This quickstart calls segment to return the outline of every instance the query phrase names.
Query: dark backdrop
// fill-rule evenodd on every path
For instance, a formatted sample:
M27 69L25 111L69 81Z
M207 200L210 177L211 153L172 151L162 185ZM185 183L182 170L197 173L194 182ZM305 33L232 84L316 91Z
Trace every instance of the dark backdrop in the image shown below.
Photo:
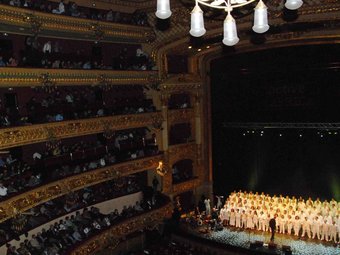
M338 45L318 45L283 48L244 54L236 54L214 61L211 66L212 119L214 192L226 194L235 189L243 189L257 191L262 191L279 194L297 195L340 199L340 134L324 132L321 136L318 130L298 130L294 131L284 130L264 130L263 137L260 130L246 130L227 128L223 128L223 123L238 122L340 122L340 51Z

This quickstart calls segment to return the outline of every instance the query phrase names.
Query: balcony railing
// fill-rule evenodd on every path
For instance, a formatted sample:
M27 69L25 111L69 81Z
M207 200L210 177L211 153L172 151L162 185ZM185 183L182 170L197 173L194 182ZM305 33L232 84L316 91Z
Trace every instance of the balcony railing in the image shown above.
M194 161L196 158L197 150L197 146L195 142L193 142L189 143L176 145L173 145L169 146L169 165L171 166L177 162L184 159L190 159Z
M164 198L165 202L159 207L153 210L125 220L103 231L92 237L88 240L82 243L68 252L67 255L90 255L94 254L99 251L104 249L110 245L117 241L121 238L140 230L145 229L154 229L158 225L163 222L164 218L170 218L172 211L172 204L168 198Z
M23 8L19 8L0 4L0 28L2 32L6 32L22 34L39 34L40 36L65 38L74 39L74 38L87 40L111 42L118 42L141 43L152 42L155 38L155 33L151 27L137 26L113 23L99 21L80 18L76 18L62 15L58 15L40 12Z
M201 182L199 178L196 177L189 180L178 183L173 185L173 195L175 195L188 191L192 190L200 185Z
M195 116L194 114L194 110L191 108L188 108L184 109L177 109L169 110L168 113L168 121L170 125L175 124L188 122L192 122L193 121Z
M12 217L17 214L50 200L74 191L107 181L123 176L125 176L150 169L154 169L158 166L159 162L163 160L163 155L155 155L157 156L148 157L140 159L117 164L82 173L49 183L28 191L0 202L0 223Z
M46 86L86 86L84 85L92 86L99 85L103 86L103 84L112 85L138 84L143 85L153 84L157 79L157 71L128 71L106 70L100 70L56 69L27 68L7 67L0 67L0 87L23 87Z
M134 128L143 127L156 124L162 121L162 114L158 111L153 113L148 113L129 115L125 115L106 117L102 117L87 119L66 121L17 127L0 129L0 149L8 148L22 145L48 141L52 138L55 139L64 139L64 138L80 136L104 132L110 130L119 130L129 128Z

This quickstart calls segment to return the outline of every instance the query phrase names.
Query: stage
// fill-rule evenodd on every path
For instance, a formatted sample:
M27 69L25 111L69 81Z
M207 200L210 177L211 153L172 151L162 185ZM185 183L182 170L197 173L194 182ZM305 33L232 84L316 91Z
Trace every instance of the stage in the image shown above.
M262 242L265 244L269 243L270 236L269 232L239 230L231 227L225 227L220 231L211 231L205 234L200 231L206 228L205 226L201 228L196 228L194 229L186 225L183 230L189 234L215 242L224 245L241 248L255 252L252 254L257 254L256 251L262 254L266 253L271 254L289 254L282 251L282 246L290 246L292 253L290 254L298 255L340 255L340 247L334 245L334 243L308 239L299 239L294 236L280 234L276 233L274 243L278 247L275 249L270 249L266 246L257 247L257 248L250 246L256 242Z

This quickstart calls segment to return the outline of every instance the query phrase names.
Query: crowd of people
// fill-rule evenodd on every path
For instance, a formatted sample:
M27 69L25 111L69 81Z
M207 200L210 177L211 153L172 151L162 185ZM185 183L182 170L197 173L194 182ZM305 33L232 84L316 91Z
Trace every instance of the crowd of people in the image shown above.
M81 141L70 146L63 145L62 143L40 152L36 151L32 156L34 163L29 164L18 158L12 158L11 153L7 157L0 158L0 199L35 187L39 185L84 172L89 171L111 165L117 163L158 154L159 152L155 144L148 143L149 140L145 138L145 129L133 129L127 130L117 131L111 144L105 145L98 140L94 143L91 142L87 143ZM67 157L60 157L63 155Z
M80 49L73 51L67 50L62 47L62 41L54 40L43 41L34 36L21 37L26 47L18 49L14 52L11 50L0 50L0 67L26 67L41 68L64 69L83 69L87 70L91 69L112 70L151 70L155 68L154 64L147 54L140 48L135 49L130 47L126 47L116 50L111 48L112 52L110 56L112 60L110 63L105 56L106 61L104 64L102 54L94 53L95 49L97 48L101 50L101 47L98 43L94 45L92 43L88 46L84 42L85 49L88 48L88 50ZM64 41L64 46L66 47L66 41ZM10 42L11 37L8 37Z
M18 102L25 105L21 107L15 108L5 108L0 106L0 126L5 127L60 121L77 119L81 119L116 115L131 114L138 114L142 113L155 112L156 110L151 99L146 99L142 91L135 95L130 92L134 90L143 90L143 88L138 89L136 85L128 85L124 86L119 86L111 91L104 91L100 88L87 87L67 89L62 87L50 92L46 92L38 88L34 89L32 97L26 102ZM111 100L103 99L103 94L107 97L112 94ZM127 92L128 96L124 95Z
M95 20L118 23L145 26L149 25L148 23L147 16L145 12L137 11L132 14L125 13L121 13L119 10L115 11L111 9L107 11L98 9L96 9L94 4L94 8L90 8L78 6L76 2L60 0L58 3L52 1L30 0L2 0L1 2L12 6L26 8L38 11L56 14Z
M44 229L35 235L32 235L31 240L27 239L20 243L19 247L7 244L7 255L15 255L19 254L32 255L58 255L67 253L75 245L108 228L122 220L133 217L139 214L143 213L156 207L163 201L158 195L155 199L149 200L145 198L134 205L124 206L121 212L114 208L109 214L102 214L99 209L95 207L85 208L81 211L77 211L74 215L67 217L60 221L50 225L48 229Z
M4 222L0 223L0 246L14 238L16 238L22 234L47 222L76 210L104 201L129 194L136 192L141 191L144 184L140 182L140 174L136 174L125 177L121 177L117 179L102 183L76 191L49 201L35 207Z
M206 200L205 208L208 215L215 213L220 209L219 214L219 219L227 226L252 230L266 231L270 231L269 223L271 219L276 218L277 232L285 234L298 236L338 243L340 239L340 203L332 199L331 201L316 199L316 200L291 197L273 196L249 192L244 192L240 191L231 193L225 202L224 207L220 197L218 200L217 209L210 210L210 201Z

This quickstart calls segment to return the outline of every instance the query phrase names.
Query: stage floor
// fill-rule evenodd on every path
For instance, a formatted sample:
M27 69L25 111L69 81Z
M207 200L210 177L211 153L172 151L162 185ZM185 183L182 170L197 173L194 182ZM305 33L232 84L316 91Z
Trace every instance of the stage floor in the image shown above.
M336 246L332 243L308 239L299 239L294 236L280 234L276 233L274 243L277 244L279 249L284 245L291 246L292 254L297 255L340 255L340 245ZM196 235L219 243L226 244L233 246L240 247L248 249L250 248L250 243L257 241L261 241L264 243L268 243L270 239L270 232L253 231L239 230L235 228L225 228L221 231L213 232L213 231L207 234L202 234L196 231Z

